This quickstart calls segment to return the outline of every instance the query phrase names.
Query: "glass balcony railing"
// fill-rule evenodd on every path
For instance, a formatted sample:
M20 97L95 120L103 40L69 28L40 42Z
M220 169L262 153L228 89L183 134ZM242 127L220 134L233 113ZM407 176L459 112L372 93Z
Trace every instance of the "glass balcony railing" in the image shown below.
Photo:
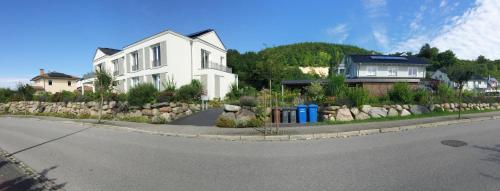
M229 73L232 73L232 68L222 65L218 63L212 62L208 62L210 63L202 64L202 69L213 69Z

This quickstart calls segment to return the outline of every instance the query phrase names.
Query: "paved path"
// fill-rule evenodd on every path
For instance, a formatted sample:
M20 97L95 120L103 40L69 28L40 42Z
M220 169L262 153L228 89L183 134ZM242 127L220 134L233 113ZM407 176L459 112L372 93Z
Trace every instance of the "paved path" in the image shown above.
M3 117L0 121L0 146L39 171L50 169L47 175L69 190L210 190L218 191L233 190L480 190L500 191L500 120L492 120L435 128L428 128L396 133L371 135L344 139L333 139L309 141L267 142L235 142L180 138L145 134L105 128L91 128L73 123L32 119L7 118ZM442 145L441 140L462 140L468 144L462 147L453 147Z
M209 109L207 110L198 112L194 114L171 122L170 124L175 125L185 125L204 126L214 126L215 122L218 117L223 111L223 109Z

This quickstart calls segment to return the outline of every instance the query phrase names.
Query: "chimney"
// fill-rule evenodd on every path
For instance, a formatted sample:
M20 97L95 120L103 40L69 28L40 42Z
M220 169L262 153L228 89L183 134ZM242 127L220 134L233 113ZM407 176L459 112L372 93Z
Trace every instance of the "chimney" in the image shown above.
M44 69L40 69L40 76L46 75L45 74Z

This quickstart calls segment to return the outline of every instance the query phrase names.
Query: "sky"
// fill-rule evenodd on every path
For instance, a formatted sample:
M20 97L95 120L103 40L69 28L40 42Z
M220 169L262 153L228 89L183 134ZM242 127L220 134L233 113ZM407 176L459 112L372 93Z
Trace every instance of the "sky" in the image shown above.
M264 48L299 42L321 42L350 44L385 53L401 51L417 51L426 42L443 50L453 50L461 59L476 59L480 54L492 59L500 59L500 0L309 0L213 0L209 1L183 0L122 0L118 1L96 0L27 0L25 1L4 1L0 7L0 79L0 87L14 87L17 82L27 82L43 68L47 71L57 71L77 76L81 76L91 70L93 55L97 47L106 47L120 49L126 45L167 29L183 34L187 34L210 28L215 29L228 49L235 49L241 52L258 51Z

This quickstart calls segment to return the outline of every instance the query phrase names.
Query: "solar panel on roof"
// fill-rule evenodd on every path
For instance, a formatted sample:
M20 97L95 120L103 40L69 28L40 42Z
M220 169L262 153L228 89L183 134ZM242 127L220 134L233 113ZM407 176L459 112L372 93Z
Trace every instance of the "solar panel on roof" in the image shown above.
M405 57L389 56L370 56L371 59L382 60L403 60L407 61L408 59Z

